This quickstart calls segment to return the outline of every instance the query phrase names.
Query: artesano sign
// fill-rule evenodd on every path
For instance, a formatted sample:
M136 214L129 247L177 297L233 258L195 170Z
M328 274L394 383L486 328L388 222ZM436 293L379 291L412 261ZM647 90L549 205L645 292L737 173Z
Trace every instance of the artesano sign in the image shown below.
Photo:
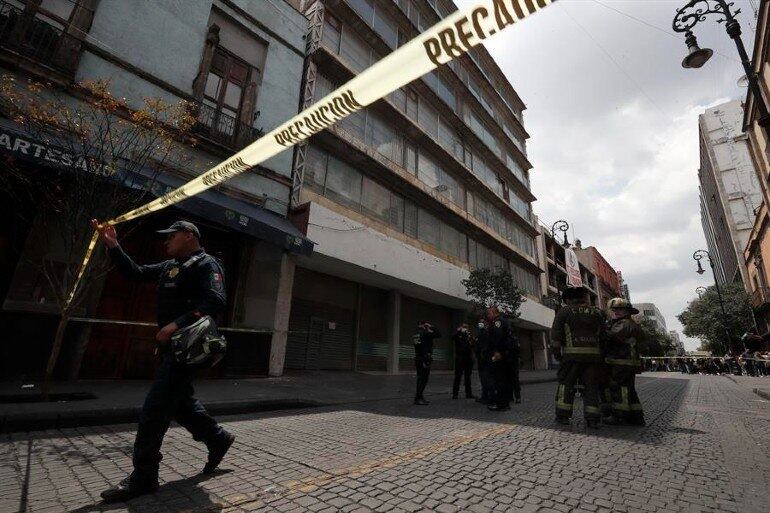
M44 143L7 129L0 128L0 150L23 160L43 165L84 171L109 178L115 174L115 169L87 156L73 153L65 150L58 146Z

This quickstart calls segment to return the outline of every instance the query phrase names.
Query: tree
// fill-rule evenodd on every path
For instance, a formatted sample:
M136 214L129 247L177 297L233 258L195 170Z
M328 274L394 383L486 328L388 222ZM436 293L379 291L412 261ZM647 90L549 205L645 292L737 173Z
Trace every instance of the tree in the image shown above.
M669 335L659 330L655 321L648 319L642 319L640 324L645 336L645 340L638 347L639 356L645 356L649 357L658 356L666 356L673 348L673 341Z
M4 75L0 81L0 110L18 125L27 139L35 141L36 157L44 156L47 165L44 177L24 165L24 155L14 154L5 159L5 170L0 175L0 185L19 206L16 210L18 216L30 215L26 221L32 228L25 247L37 250L22 252L23 263L37 276L43 276L46 287L45 299L60 317L46 368L42 389L43 397L47 400L50 384L69 320L82 306L93 284L109 270L109 260L95 257L70 299L77 272L92 232L89 219L110 219L145 202L150 193L165 192L157 181L159 170L170 160L182 160L180 140L192 141L187 136L195 121L186 102L170 104L156 98L146 98L139 106L131 106L127 100L113 97L107 81L84 82L65 90L32 81L20 84L11 75Z
M721 286L726 316L726 326L725 326L715 286L708 287L701 297L690 302L685 310L677 316L684 327L684 334L691 337L698 337L702 342L701 348L710 351L714 354L721 354L735 349L740 338L744 333L754 329L754 324L749 295L745 291L741 284L732 283ZM725 348L725 339L729 335L730 347Z
M479 314L491 306L497 306L502 313L511 318L518 318L520 306L525 299L520 290L515 284L509 271L501 268L489 269L476 268L472 270L468 278L462 281L466 289L466 293L470 299L473 306L473 315Z

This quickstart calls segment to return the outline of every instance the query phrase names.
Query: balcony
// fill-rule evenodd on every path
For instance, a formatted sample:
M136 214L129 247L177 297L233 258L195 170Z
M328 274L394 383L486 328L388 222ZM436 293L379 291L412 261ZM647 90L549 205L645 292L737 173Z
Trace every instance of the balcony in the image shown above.
M232 116L205 104L199 104L195 106L197 122L193 128L194 132L213 142L231 149L240 150L258 139L264 134L263 130L240 122Z
M0 0L0 48L6 52L20 56L68 75L72 75L76 69L80 44L80 40L66 33L64 25L58 21L42 13L20 7L5 0Z
M758 287L753 291L751 296L752 306L756 309L764 309L770 307L770 288L766 287Z

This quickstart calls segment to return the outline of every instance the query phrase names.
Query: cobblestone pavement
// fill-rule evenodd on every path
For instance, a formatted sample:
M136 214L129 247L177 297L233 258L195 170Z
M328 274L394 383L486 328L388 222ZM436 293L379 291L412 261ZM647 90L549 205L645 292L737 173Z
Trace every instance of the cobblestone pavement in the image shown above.
M652 511L678 512L723 511L746 513L766 511L770 496L770 404L752 393L750 385L720 376L690 376L672 373L641 376L639 386L648 421L647 428L617 427L587 431L579 419L568 429L552 425L554 383L524 386L524 402L507 413L490 413L472 401L434 397L431 406L421 407L393 400L281 413L225 417L220 420L238 437L219 473L207 479L197 474L206 457L204 448L179 427L172 428L165 439L160 492L121 505L99 505L99 492L128 473L135 426L123 425L4 435L0 442L0 512L117 511L145 512L340 511L414 511L627 512Z

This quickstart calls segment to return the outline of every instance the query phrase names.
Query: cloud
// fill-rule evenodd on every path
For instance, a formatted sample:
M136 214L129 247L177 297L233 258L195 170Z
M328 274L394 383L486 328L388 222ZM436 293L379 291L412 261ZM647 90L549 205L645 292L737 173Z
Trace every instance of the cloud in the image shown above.
M534 167L531 173L532 190L538 199L533 208L545 223L566 218L584 245L595 245L615 268L622 271L634 301L654 302L660 308L670 329L682 330L675 316L685 308L697 286L711 284L711 276L695 274L692 252L705 246L699 211L698 176L699 158L697 116L709 107L746 94L735 83L742 72L732 43L715 21L698 25L700 45L715 48L716 56L700 71L682 69L680 63L686 49L682 37L669 35L674 10L682 2L648 1L571 0L558 3L485 44L526 104L525 127L530 134L527 154ZM747 2L737 2L745 14L753 12ZM744 32L754 37L743 14ZM686 340L687 348L696 349L698 341ZM635 17L660 28L654 29L629 17ZM624 17L602 3L628 14Z

